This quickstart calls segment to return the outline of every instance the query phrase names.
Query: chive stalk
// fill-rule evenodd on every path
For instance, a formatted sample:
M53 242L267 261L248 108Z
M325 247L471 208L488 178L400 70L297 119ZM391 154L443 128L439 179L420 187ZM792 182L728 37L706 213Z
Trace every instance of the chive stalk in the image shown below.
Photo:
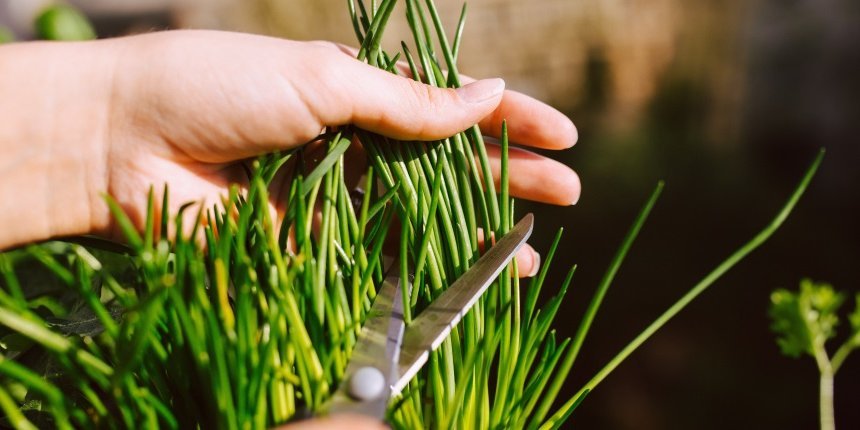
M318 137L327 153L315 167L308 162L307 148L261 156L248 171L248 191L232 187L223 204L200 210L192 225L184 225L189 204L171 215L165 186L159 211L151 189L142 233L111 197L105 199L129 246L121 252L84 248L94 241L55 242L0 254L0 324L25 341L23 347L6 346L0 358L0 408L8 422L25 429L37 419L31 410L16 408L32 398L42 402L42 411L56 427L264 428L284 423L301 413L322 413L329 397L339 383L384 273L385 240L399 245L394 260L412 290L402 296L407 323L480 258L479 229L489 246L512 227L516 211L510 192L508 123L502 123L501 176L497 193L483 137L478 126L435 142L400 142L346 125ZM594 388L633 351L734 264L767 239L790 212L820 162L820 155L777 220L684 296L547 418L583 344L610 284L663 187L660 183L633 225L596 292L573 339L558 339L552 327L575 271L572 267L557 294L542 307L537 305L562 236L559 230L537 277L522 291L515 262L511 264L390 406L388 420L396 428L558 428ZM359 61L439 87L458 87L461 82L457 67L466 13L463 7L451 45L433 1L404 0L413 44L401 43L402 53L388 53L380 45L397 1L346 1L360 49ZM61 285L80 297L76 305L61 300L56 291L31 293L19 273L26 264L39 264ZM366 151L367 161L362 199L354 199L344 174L346 150L357 140ZM272 196L268 191L279 170L290 166L288 195ZM268 206L277 197L288 210L282 221L272 220ZM48 360L59 372L43 373L27 356ZM409 69L395 64L402 55ZM79 321L89 321L92 328L85 331Z

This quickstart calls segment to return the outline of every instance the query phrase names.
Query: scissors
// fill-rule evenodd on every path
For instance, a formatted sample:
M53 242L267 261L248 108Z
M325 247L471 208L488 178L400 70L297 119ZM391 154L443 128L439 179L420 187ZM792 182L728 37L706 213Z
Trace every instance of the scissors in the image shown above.
M458 322L478 300L529 237L533 228L533 214L527 214L514 226L512 230L499 240L465 273L459 278L406 327L403 318L403 308L401 278L398 264L394 263L387 273L381 288L372 305L345 372L343 381L330 399L327 409L328 414L360 414L383 420L390 398L400 392L428 360L429 354L441 344Z

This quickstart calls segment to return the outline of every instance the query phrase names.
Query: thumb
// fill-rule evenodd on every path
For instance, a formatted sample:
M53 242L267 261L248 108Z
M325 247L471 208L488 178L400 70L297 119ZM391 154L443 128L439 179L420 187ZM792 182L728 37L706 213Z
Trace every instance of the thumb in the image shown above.
M457 89L439 88L428 85L373 67L332 49L329 55L336 56L335 60L322 69L317 69L319 84L311 87L297 87L314 93L302 94L309 108L324 125L331 126L354 124L361 128L400 140L435 140L450 136L466 129L492 113L501 101L505 86L503 79L488 79L475 81Z

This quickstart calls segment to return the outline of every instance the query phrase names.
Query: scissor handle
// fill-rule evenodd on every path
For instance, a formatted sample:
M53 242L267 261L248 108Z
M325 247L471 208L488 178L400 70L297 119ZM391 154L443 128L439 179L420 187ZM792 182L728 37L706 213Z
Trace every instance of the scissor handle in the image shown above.
M391 394L391 387L398 377L397 365L404 331L402 291L399 265L395 262L387 274L370 310L344 374L344 378L330 400L327 410L329 414L349 413L365 415L383 420Z

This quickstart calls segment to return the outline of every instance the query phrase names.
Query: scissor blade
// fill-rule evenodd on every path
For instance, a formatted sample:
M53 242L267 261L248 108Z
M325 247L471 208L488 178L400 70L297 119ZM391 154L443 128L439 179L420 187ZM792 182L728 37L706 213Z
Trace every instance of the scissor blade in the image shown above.
M329 414L349 413L367 415L383 421L391 394L391 386L397 379L397 364L404 328L399 266L395 263L387 274L380 290L375 299L364 324L358 340L346 369L343 380L331 398L328 410ZM371 398L357 398L350 388L352 378L358 371L367 368L374 368L380 371L384 379L382 389Z
M429 353L440 345L459 321L482 295L529 237L533 227L533 214L528 214L514 226L514 228L486 252L474 265L435 300L412 322L406 330L401 347L399 365L399 376L392 388L394 393L399 393L414 376L427 360Z

